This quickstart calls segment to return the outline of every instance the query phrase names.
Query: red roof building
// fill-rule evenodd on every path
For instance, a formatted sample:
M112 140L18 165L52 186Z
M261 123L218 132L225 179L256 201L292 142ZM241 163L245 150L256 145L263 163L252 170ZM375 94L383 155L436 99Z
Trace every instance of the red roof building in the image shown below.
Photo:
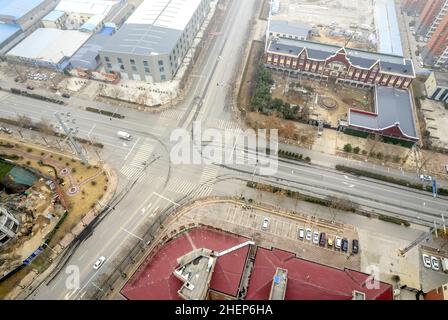
M278 268L284 269L288 275L284 300L352 300L354 292L364 293L367 300L392 300L392 286L381 282L378 289L367 289L365 285L368 275L357 271L336 269L298 258L292 253L277 249L267 249L258 247L256 251L246 296L245 300L268 300L270 296L273 280ZM131 278L121 291L122 295L131 300L181 300L177 292L184 283L172 274L178 266L177 259L189 252L199 248L205 248L220 252L248 241L244 237L206 228L197 228L187 232L167 243L151 258L141 265L139 269ZM242 277L249 259L249 245L224 255L218 256L210 284L210 290L216 293L222 293L227 298L237 297Z

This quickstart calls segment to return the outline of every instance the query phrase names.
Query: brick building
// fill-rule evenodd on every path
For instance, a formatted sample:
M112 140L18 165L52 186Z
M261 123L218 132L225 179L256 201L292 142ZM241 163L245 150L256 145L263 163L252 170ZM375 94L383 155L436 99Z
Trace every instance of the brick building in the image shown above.
M281 72L288 72L293 76L299 74L303 74L315 79L327 81L332 79L337 83L346 83L353 86L362 87L386 86L404 89L408 89L415 77L414 67L412 61L402 57L346 48L303 40L297 40L273 38L270 42L265 55L265 62L267 67Z

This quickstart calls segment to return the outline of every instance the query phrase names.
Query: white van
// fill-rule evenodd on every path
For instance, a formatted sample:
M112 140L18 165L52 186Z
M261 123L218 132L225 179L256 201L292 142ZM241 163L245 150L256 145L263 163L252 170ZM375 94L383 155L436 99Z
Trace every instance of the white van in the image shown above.
M118 131L117 134L118 138L129 141L133 138L132 137L129 133L122 131Z

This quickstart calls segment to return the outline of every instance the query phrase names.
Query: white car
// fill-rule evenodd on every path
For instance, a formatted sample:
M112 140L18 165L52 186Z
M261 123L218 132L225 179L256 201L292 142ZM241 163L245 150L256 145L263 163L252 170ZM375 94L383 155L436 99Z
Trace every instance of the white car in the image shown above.
M262 229L265 230L268 228L269 220L267 217L265 218L264 218L262 226Z
M424 181L432 181L433 179L432 177L428 175L422 175L424 174L420 175L420 179Z
M424 266L427 268L431 268L431 260L429 256L427 254L423 254L422 257Z
M431 266L434 271L439 271L440 267L439 263L439 259L435 257L431 256Z
M298 236L299 234L299 239L303 240L305 233L303 228L301 228L299 229L299 233Z
M335 241L335 247L339 249L340 247L341 249L342 238L340 236L336 236Z
M95 263L93 267L96 270L98 270L104 263L106 259L104 256L101 256Z
M319 233L318 231L314 231L313 236L313 243L315 244L319 244Z
M309 228L307 228L306 231L306 239L307 241L311 241L312 235L311 229Z

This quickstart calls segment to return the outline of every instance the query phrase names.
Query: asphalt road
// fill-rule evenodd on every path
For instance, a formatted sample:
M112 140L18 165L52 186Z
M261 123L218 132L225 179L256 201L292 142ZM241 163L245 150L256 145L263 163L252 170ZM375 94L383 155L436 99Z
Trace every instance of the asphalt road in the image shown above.
M239 125L232 121L226 100L227 85L231 84L232 72L241 58L241 49L246 41L245 32L250 26L250 18L258 1L254 0L231 1L221 31L222 35L214 39L203 62L197 65L193 72L199 76L181 105L176 109L160 114L151 114L120 108L119 113L125 115L126 119L114 119L85 111L83 107L90 102L80 103L79 99L69 100L66 107L5 93L0 94L0 116L14 118L19 114L27 114L34 120L46 118L55 124L54 112L63 112L65 121L78 130L78 136L101 142L105 146L100 156L118 171L120 180L119 188L123 188L127 182L142 174L132 192L96 227L92 236L80 244L67 265L77 266L80 271L80 288L72 291L66 287L67 274L63 270L48 286L44 284L35 291L30 299L82 299L90 286L95 286L98 274L109 271L110 263L125 246L128 239L141 237L139 226L157 218L157 213L184 196L200 197L216 193L234 195L234 190L220 184L207 183L220 176L230 174L244 179L270 183L322 196L332 195L349 198L367 208L373 208L429 224L433 221L440 221L440 214L445 208L446 199L432 198L431 194L386 184L372 180L350 176L336 171L330 167L342 159L325 155L312 154L313 160L327 163L328 167L280 161L277 174L273 176L259 176L259 167L252 165L190 164L172 165L169 151L176 143L169 138L175 128L191 129L192 120L200 121L207 127L214 128L221 132L231 129L237 129ZM218 151L241 157L242 150L237 146L228 145L224 148L217 146ZM117 130L125 130L133 135L132 141L124 142L116 137ZM95 271L92 267L97 258L102 255L108 258L100 271ZM143 171L143 162L155 156L161 157ZM379 171L397 175L408 175L408 173L391 171L385 168L374 168ZM102 104L100 108L112 110L117 108Z

